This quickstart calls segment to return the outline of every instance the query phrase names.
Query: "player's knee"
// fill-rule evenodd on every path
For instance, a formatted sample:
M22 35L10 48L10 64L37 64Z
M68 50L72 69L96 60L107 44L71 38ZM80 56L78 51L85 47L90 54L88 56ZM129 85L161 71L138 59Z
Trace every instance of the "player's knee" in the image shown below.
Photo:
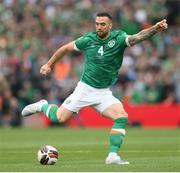
M60 107L57 112L57 118L61 124L62 123L63 123L67 121L67 119L69 119L71 115L71 112L63 111L65 110L61 107Z
M61 124L62 123L64 122L64 121L62 117L63 117L62 114L62 113L59 108L56 115L57 117L57 118Z
M62 114L63 113L57 112L57 119L58 119L60 123L64 123L66 120Z
M60 118L59 119L60 124L61 123L65 123L67 119L63 117L62 117Z
M119 115L119 118L123 117L128 118L128 113L126 111L122 111Z
M117 112L114 113L117 115L116 118L128 118L128 113L123 109L118 109Z

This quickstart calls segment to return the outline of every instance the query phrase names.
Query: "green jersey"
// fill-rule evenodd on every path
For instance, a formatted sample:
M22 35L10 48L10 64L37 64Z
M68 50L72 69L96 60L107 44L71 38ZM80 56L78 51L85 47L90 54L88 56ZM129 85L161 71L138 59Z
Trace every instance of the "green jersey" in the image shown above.
M85 61L83 74L81 76L81 81L93 87L98 88L106 88L112 85L116 82L119 70L121 66L123 58L123 54L126 47L127 47L125 39L126 39L127 35L124 31L111 31L111 32L108 38L104 40L100 39L96 33L97 32L93 32L87 33L83 36L79 38L75 41L75 45L77 48L85 53Z

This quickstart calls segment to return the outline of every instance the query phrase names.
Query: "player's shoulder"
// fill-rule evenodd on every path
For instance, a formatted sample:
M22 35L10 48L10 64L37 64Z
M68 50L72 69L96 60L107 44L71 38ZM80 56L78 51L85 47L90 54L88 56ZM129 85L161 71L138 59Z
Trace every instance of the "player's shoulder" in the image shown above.
M78 48L78 49L82 49L82 47L86 47L86 45L87 45L91 42L95 40L95 34L92 32L89 32L85 33L81 36L75 40L75 43Z

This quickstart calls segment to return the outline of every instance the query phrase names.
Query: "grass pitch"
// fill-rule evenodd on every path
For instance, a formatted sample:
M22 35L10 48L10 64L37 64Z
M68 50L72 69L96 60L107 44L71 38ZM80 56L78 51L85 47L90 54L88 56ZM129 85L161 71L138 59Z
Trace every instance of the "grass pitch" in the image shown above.
M22 128L14 129L0 128L0 172L8 171L25 172L55 172L64 172L68 171L73 172L124 172L128 171L133 172L133 171L138 172L142 171L145 172L156 172L160 171L167 172L176 172L180 171L180 129L169 130L167 129L146 130L139 128L127 128L127 135L121 150L121 156L126 160L130 161L131 165L105 165L104 161L107 155L108 145L109 129L88 129L84 128L76 129L62 128L39 129L26 129ZM41 146L47 144L49 144L57 148L60 154L60 158L55 165L47 166L40 165L37 160L37 151Z

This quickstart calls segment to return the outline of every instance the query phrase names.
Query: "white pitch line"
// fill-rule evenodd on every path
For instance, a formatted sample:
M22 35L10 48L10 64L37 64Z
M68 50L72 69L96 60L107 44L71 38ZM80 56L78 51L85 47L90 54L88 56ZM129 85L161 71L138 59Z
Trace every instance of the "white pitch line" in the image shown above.
M126 152L133 153L152 153L156 152L161 153L173 153L171 152L176 153L178 152L179 154L180 150L163 150L165 151L159 150L125 150L121 152L128 153ZM100 152L102 151L85 150L77 150L75 151L62 151L65 153L70 153L68 152L75 153L90 153L97 152L95 153Z

